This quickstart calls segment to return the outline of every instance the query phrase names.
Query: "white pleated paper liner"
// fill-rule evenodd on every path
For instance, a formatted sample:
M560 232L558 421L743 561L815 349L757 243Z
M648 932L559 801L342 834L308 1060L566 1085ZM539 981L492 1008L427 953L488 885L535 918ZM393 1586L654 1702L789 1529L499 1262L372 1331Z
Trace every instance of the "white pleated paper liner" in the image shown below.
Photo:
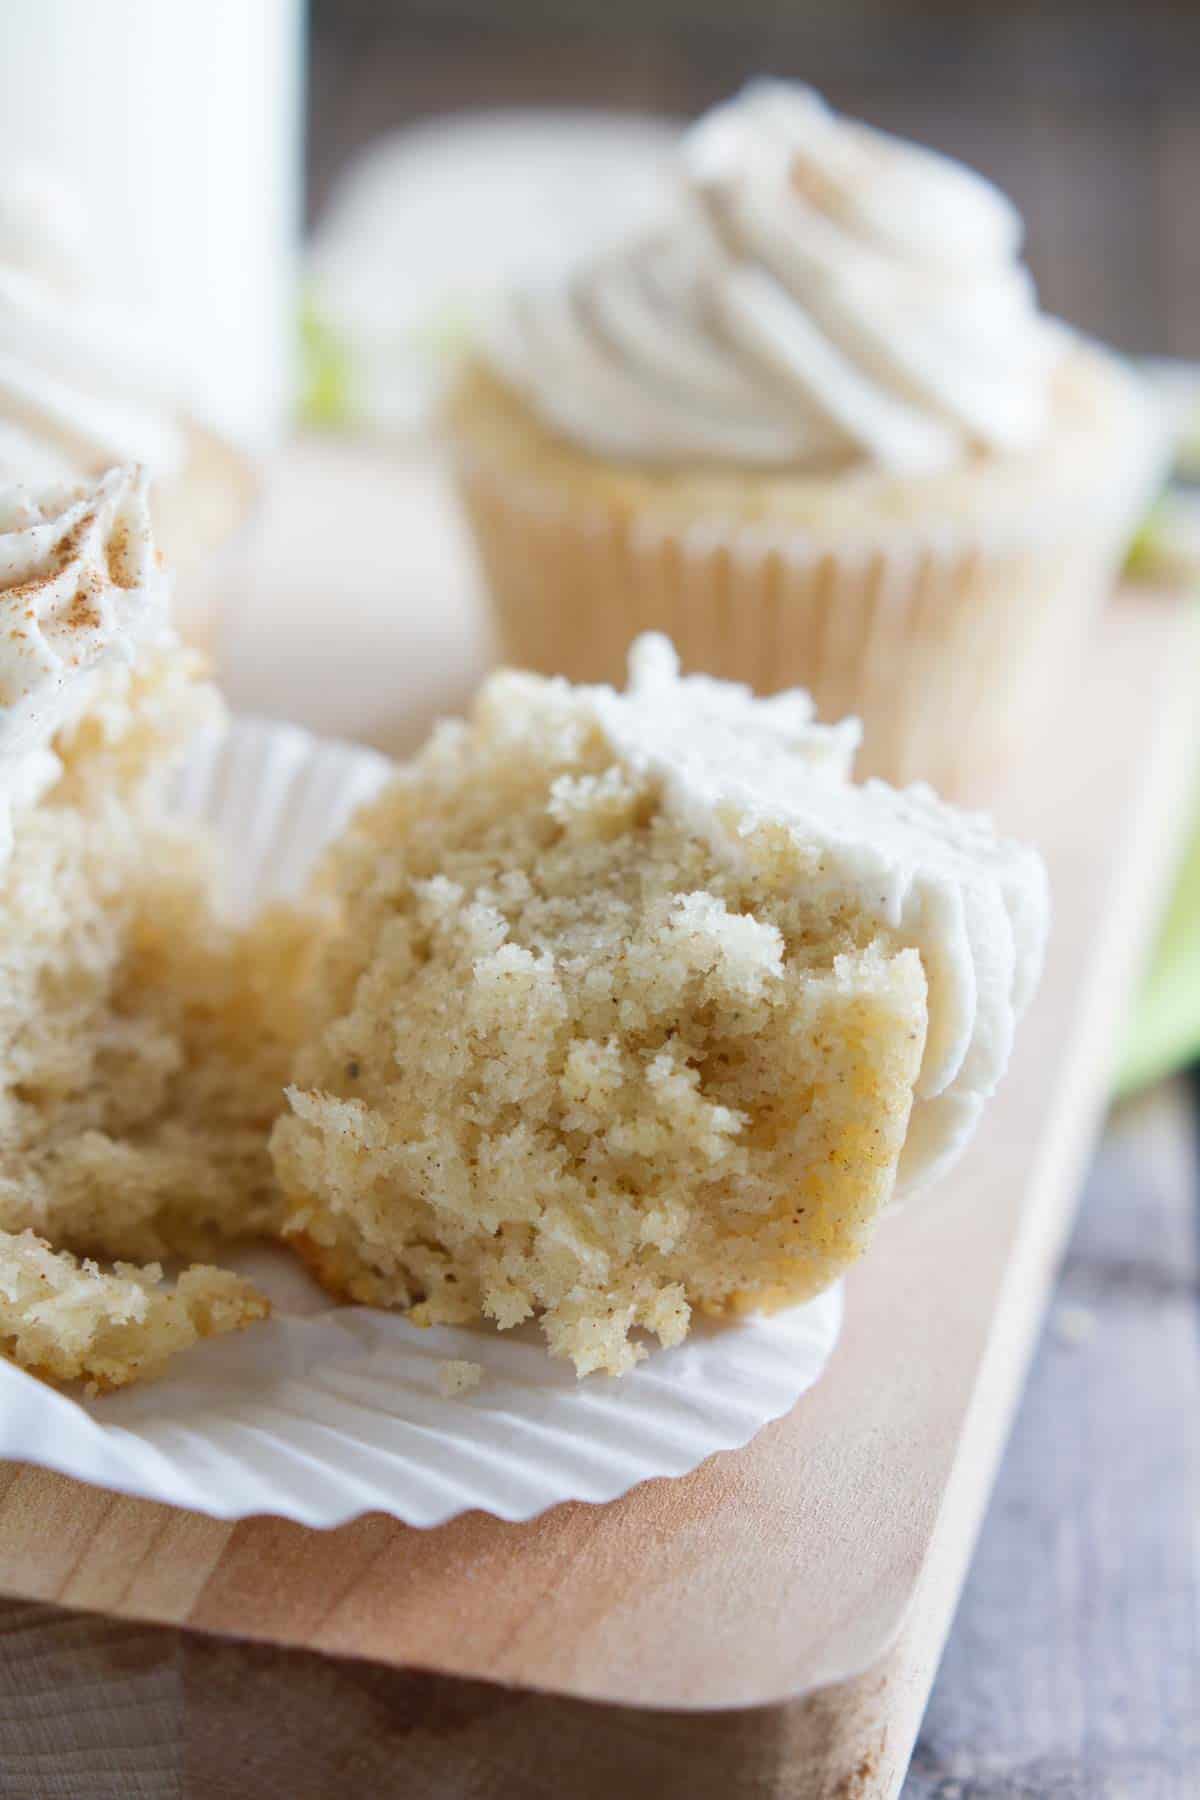
M685 1474L716 1451L742 1446L767 1422L784 1414L819 1377L837 1340L842 1310L840 1288L773 1317L722 1327L699 1323L684 1345L651 1355L627 1377L577 1379L570 1365L550 1359L535 1327L518 1332L413 1327L395 1313L334 1305L283 1250L255 1249L227 1259L259 1282L276 1304L272 1320L185 1353L155 1382L92 1400L61 1394L0 1359L0 1458L29 1461L119 1491L229 1519L272 1513L314 1527L333 1527L374 1509L424 1528L477 1508L508 1520L525 1520L564 1500L608 1501L646 1479ZM362 749L319 741L293 727L245 720L199 747L177 788L180 813L211 820L229 857L229 899L240 911L298 888L321 848L388 775L386 760ZM450 1358L483 1365L481 1385L454 1397L442 1394L438 1374Z

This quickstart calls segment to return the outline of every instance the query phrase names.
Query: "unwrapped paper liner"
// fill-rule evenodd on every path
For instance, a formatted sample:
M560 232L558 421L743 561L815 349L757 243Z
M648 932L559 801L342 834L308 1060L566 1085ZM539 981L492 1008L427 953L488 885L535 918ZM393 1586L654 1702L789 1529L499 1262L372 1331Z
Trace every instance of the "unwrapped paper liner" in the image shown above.
M840 1287L775 1316L722 1327L699 1322L683 1346L651 1353L628 1377L578 1380L570 1366L550 1358L535 1327L504 1335L489 1329L417 1329L396 1313L333 1305L283 1250L256 1248L227 1259L259 1282L276 1304L271 1321L180 1355L159 1380L95 1400L59 1393L0 1358L0 1457L27 1461L115 1490L229 1519L272 1513L313 1527L332 1527L375 1509L417 1526L434 1526L472 1508L521 1521L565 1500L608 1501L646 1479L685 1474L715 1452L742 1446L766 1423L783 1415L820 1376L836 1341L843 1312ZM178 812L211 822L228 857L227 901L240 913L300 887L320 850L388 775L388 763L367 750L317 740L292 726L242 720L197 748L177 787ZM482 1364L482 1380L470 1393L444 1395L440 1373L449 1359Z

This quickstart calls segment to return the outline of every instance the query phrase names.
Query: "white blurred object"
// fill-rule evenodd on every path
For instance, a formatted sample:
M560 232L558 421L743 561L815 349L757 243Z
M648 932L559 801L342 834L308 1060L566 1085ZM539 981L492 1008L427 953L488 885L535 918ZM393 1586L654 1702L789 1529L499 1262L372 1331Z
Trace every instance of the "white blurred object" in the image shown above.
M1177 475L1192 481L1200 479L1200 363L1165 357L1141 359L1140 367L1165 407L1170 427L1176 439L1175 467Z
M194 409L253 447L269 446L283 425L291 396L295 258L300 192L300 109L305 8L302 0L7 0L0 14L0 164L44 167L49 179L43 193L27 185L10 203L0 227L14 252L26 227L50 225L69 264L81 242L79 227L50 196L57 185L78 197L95 284L153 321L153 333L180 372L181 387Z
M93 237L81 198L46 169L9 151L0 181L0 263L42 279L55 288L70 289L87 283L87 268Z
M454 116L387 136L356 161L335 189L314 237L309 265L316 316L342 346L348 367L345 409L351 421L382 430L410 430L425 418L439 388L447 354L488 305L514 282L555 277L580 258L652 220L672 190L679 125L663 119L590 111L520 112Z

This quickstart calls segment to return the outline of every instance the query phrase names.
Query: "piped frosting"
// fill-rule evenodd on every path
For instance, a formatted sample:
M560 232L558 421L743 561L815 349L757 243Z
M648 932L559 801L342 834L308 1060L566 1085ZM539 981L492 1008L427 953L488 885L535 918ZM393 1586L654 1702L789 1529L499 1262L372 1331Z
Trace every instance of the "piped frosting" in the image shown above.
M514 295L498 313L486 338L486 356L552 429L589 451L623 457L829 468L862 462L910 474L936 471L975 451L1014 452L1034 446L1046 427L1050 376L1063 344L1062 331L1039 313L1031 279L1019 259L1022 222L993 184L953 160L840 117L808 87L762 81L699 121L683 139L679 202L655 229L581 267L564 280Z
M595 717L624 764L659 783L667 807L724 855L768 862L780 831L802 855L806 889L834 910L846 905L874 920L899 945L917 949L928 984L928 1033L909 1131L900 1166L901 1189L923 1183L958 1155L1009 1061L1016 1024L1038 983L1050 921L1046 869L1036 850L997 835L988 817L946 805L924 784L898 790L877 779L855 784L851 768L858 723L830 727L815 723L808 694L797 691L759 700L747 688L698 676L680 677L675 652L665 637L647 634L633 646L626 692L597 687L568 690Z
M87 225L69 196L38 171L17 166L0 178L0 482L38 483L98 474L117 463L144 462L158 481L176 476L187 458L187 435L163 360L149 352L147 325L92 290L87 273Z
M150 522L147 472L135 467L114 468L96 482L39 489L0 487L0 792L15 796L28 787L32 758L44 757L55 732L83 708L97 669L134 660L140 645L168 633L168 581L159 564Z

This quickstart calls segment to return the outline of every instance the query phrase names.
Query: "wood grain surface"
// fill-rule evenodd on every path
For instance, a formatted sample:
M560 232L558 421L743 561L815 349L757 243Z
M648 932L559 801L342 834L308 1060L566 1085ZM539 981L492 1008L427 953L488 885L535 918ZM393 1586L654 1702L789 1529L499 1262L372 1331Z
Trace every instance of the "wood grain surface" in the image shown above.
M1185 609L1134 595L1112 607L1089 664L1065 690L1054 734L994 803L1005 824L1044 843L1057 899L1048 971L1006 1082L966 1160L939 1192L891 1218L849 1285L846 1331L823 1383L743 1451L716 1457L683 1481L648 1483L608 1507L565 1506L522 1526L470 1515L426 1534L374 1515L326 1535L264 1518L231 1527L17 1467L0 1471L0 1592L6 1595L0 1751L0 1792L88 1794L12 1759L72 1741L147 1759L146 1792L274 1794L274 1767L291 1774L290 1794L340 1792L320 1771L361 1761L360 1791L411 1795L607 1793L864 1796L898 1791L1056 1264L1101 1103L1114 1034L1170 869L1195 750L1194 633ZM344 708L379 743L404 738L411 705L469 686L486 652L477 597L433 472L305 446L279 470L252 570L254 603L235 606L230 649L240 703L285 709L322 729ZM326 509L352 505L364 529L330 548ZM402 574L418 539L425 584L406 588ZM388 1746L404 1762L404 1785L385 1785Z
M1029 1795L1046 1800L1188 1800L1200 1790L1200 1565L1195 1554L1200 1497L1200 1258L1196 1092L1179 1079L1118 1108L1096 1156L1061 1279L905 1784L904 1800L991 1800Z
M90 1619L54 1608L0 1602L0 1798L17 1800L326 1800L346 1794L392 1800L610 1800L615 1792L634 1800L855 1800L895 1791L906 1751L894 1728L897 1705L920 1687L912 1666L815 1697L805 1706L711 1713L615 1708L509 1688L111 1619Z

